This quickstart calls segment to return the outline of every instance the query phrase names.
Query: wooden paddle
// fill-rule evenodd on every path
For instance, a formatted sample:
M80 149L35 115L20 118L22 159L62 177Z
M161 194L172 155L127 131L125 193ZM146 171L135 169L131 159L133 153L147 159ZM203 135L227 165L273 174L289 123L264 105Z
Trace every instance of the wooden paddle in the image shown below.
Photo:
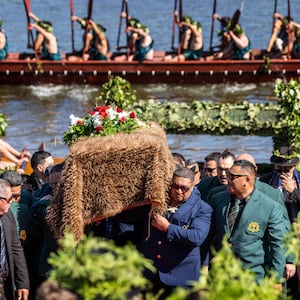
M70 0L70 6L71 22L71 32L72 46L72 50L73 54L75 52L75 48L74 33L74 22L72 18L74 15L74 4L73 0Z
M214 17L213 17L216 12L217 2L217 0L214 0L213 8L212 19L211 29L210 40L210 52L214 51L213 50L212 44L213 42L214 26L215 21Z
M120 16L118 32L116 47L117 50L119 50L123 47L120 46L120 42L122 26L123 20L122 13L125 12L126 8L126 3L124 2L128 2L126 0L122 0L122 2ZM128 16L125 17L128 18Z
M27 20L27 31L28 35L27 46L28 49L34 49L34 39L32 30L29 29L30 23L30 15L29 17L30 9L30 0L23 0L23 2L26 14Z
M238 23L239 21L239 19L242 11L243 5L241 2L241 8L236 10L231 20L230 27L229 25L228 31L232 31Z
M93 0L89 0L88 9L87 19L86 22L85 34L86 38L89 30L90 25L90 21L92 17L93 4ZM84 59L84 52L83 50L82 56Z
M288 19L288 52L287 56L289 60L291 57L291 50L292 50L290 46L290 42L289 42L291 37L291 33L292 27L290 23L291 19L291 7L290 0L287 1L288 11L288 15L287 13Z
M181 47L182 49L181 40L181 35L180 37L181 33L180 29L179 27L178 34L178 58L181 54ZM179 0L179 21L182 22L183 13L183 9L182 0Z
M174 15L175 11L177 11L177 4L178 0L174 0L173 18L172 34L171 45L171 49L174 50L175 48L174 44L175 42L175 37L176 25L176 21Z
M275 19L274 16L277 11L277 7L278 1L276 0L274 2L273 18L272 33L267 49L267 52L270 52L274 44L278 33L281 27L282 23L282 21L281 20L277 20L275 23Z

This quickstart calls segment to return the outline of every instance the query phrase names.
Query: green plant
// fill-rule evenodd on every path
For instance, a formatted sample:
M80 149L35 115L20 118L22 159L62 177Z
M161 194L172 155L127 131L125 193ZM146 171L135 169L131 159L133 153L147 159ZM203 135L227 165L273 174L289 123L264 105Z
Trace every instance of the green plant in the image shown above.
M85 300L104 299L119 300L126 299L126 294L133 289L138 288L143 289L150 285L143 275L144 268L154 270L152 263L140 255L134 246L129 244L122 247L118 247L111 241L105 241L95 237L90 236L86 236L77 244L73 235L66 233L64 238L59 241L60 248L57 253L51 253L49 260L48 260L52 267L49 279L59 283L61 287L65 288L74 292L80 296Z
M226 300L262 300L266 299L271 300L276 300L283 299L280 291L273 288L276 281L275 274L271 274L264 279L262 283L257 284L254 274L242 267L241 261L235 257L226 239L223 240L223 248L218 252L215 255L211 262L211 267L208 273L203 272L202 276L198 282L194 283L193 288L187 292L182 289L176 290L167 300L171 300L188 299L188 295L192 293L200 295L199 299L210 300L215 300L219 299Z
M287 83L280 79L277 79L275 83L274 93L278 99L280 125L280 130L274 138L274 148L277 149L281 146L289 146L295 148L296 153L300 153L300 79L296 80L291 80Z
M96 103L101 102L107 105L115 105L123 109L125 109L131 106L135 103L136 99L135 91L132 90L130 82L123 78L118 76L111 76L108 81L108 82L102 85L102 90L96 100Z
M0 136L5 136L5 133L8 125L6 120L6 116L5 118L4 114L0 113Z

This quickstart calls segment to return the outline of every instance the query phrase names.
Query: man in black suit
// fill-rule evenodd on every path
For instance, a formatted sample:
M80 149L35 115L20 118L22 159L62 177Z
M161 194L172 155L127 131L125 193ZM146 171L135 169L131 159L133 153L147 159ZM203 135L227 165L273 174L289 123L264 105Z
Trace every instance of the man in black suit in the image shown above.
M27 300L29 293L29 279L26 262L21 244L17 234L16 223L11 210L9 209L12 198L11 188L8 182L0 178L0 228L1 232L0 237L0 282L5 294L0 296L1 299L13 300L18 299ZM4 240L1 238L4 232ZM5 243L4 247L1 246Z

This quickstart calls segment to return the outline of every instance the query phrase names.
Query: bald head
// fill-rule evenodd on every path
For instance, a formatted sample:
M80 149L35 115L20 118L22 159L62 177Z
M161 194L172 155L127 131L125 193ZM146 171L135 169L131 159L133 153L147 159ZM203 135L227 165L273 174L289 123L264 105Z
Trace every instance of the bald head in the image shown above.
M241 160L246 160L252 163L255 167L255 168L257 172L257 168L256 161L253 155L252 155L248 153L242 153L238 155L238 157L237 155L235 159L236 161Z

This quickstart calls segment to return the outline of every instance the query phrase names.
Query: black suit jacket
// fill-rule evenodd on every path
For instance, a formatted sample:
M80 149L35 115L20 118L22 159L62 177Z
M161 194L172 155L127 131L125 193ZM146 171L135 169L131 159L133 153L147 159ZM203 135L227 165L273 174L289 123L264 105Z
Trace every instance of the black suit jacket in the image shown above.
M23 250L19 238L17 234L16 223L13 215L10 209L7 213L2 216L2 221L5 235L6 243L7 255L7 259L9 267L9 278L12 282L6 284L11 284L12 292L16 286L16 289L29 289L29 277L28 273L27 266ZM14 293L7 299L16 299Z

